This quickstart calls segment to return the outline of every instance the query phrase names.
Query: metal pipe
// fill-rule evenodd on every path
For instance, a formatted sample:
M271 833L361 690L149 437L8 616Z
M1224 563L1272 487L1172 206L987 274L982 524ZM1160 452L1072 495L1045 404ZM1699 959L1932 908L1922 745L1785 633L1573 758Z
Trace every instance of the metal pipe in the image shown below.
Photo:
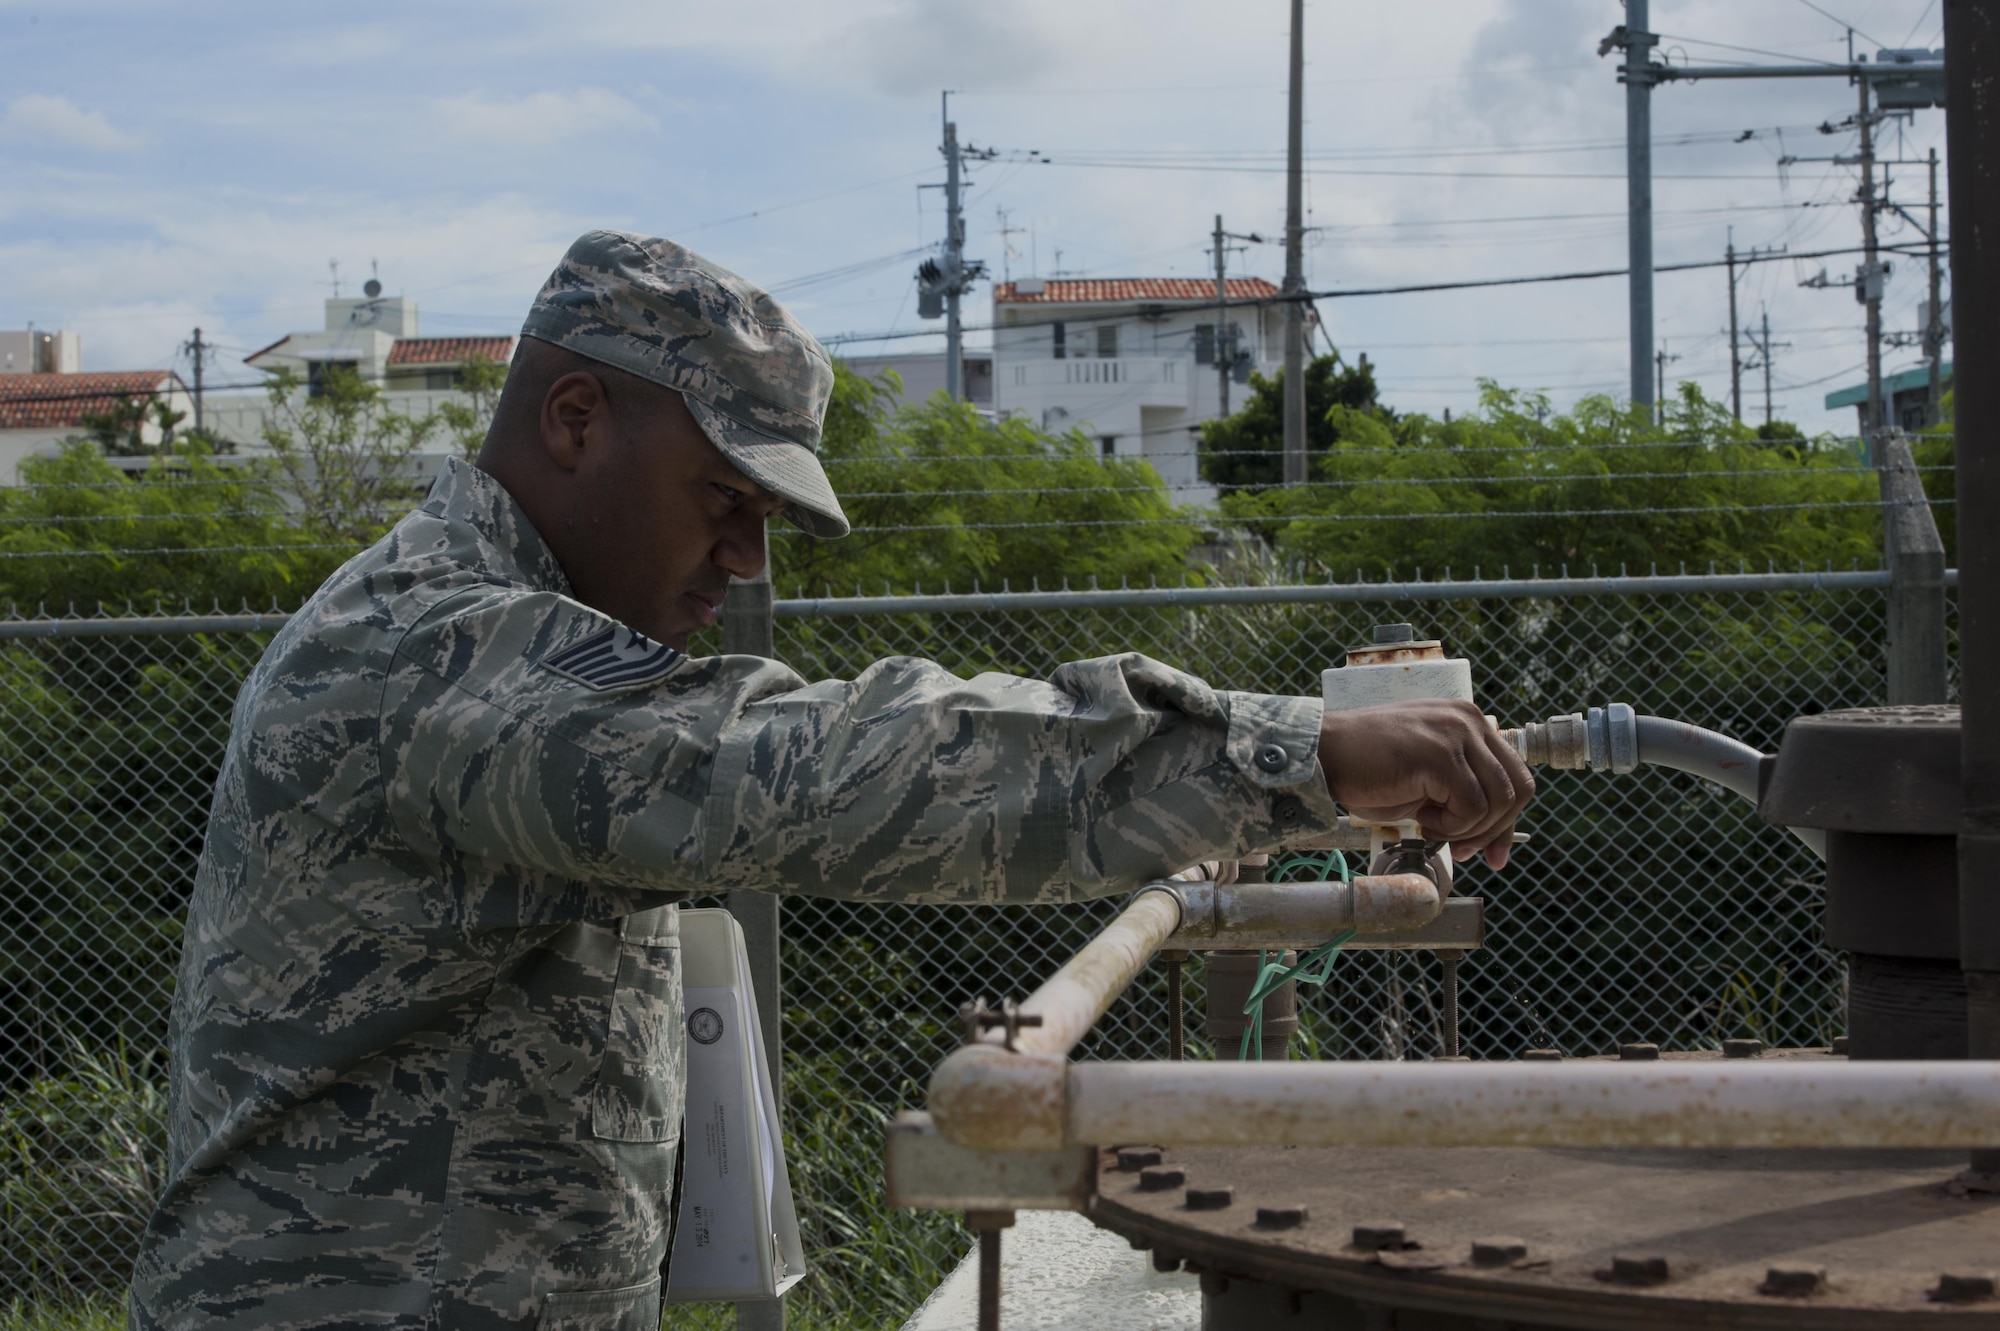
M1346 930L1376 934L1418 928L1438 918L1444 906L1437 884L1420 873L1357 876L1348 882L1252 883L1217 884L1202 880L1169 882L1155 886L1181 902L1181 922L1162 946L1185 950L1242 949L1276 949L1314 946Z
M1166 885L1154 884L1136 894L1121 913L1045 983L1020 1004L1020 1013L1041 1018L1039 1027L1023 1027L1015 1037L1015 1046L1023 1052L1066 1055L1129 985L1182 922L1181 898ZM992 1032L983 1040L997 1046L1005 1036Z
M1048 1141L1037 1149L1126 1141L1173 1145L1326 1145L1381 1147L1481 1147L1514 1146L1688 1148L1972 1147L1993 1141L2000 1118L2000 1062L1663 1062L1575 1061L1562 1062L1382 1063L1140 1063L1084 1062L1046 1066L1035 1127ZM1020 1149L1020 1125L991 1115L959 1114L960 1097L939 1095L933 1082L932 1111L944 1136L973 1150Z

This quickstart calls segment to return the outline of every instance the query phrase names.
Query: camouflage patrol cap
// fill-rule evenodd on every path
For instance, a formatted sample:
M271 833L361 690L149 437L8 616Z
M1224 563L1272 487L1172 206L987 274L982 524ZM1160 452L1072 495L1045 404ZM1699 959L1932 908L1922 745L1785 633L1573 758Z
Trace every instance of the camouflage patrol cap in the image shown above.
M816 454L834 378L830 358L813 337L768 294L736 275L669 240L595 229L576 240L538 293L521 332L680 392L706 435L747 477L788 502L786 516L815 537L844 537L850 526Z

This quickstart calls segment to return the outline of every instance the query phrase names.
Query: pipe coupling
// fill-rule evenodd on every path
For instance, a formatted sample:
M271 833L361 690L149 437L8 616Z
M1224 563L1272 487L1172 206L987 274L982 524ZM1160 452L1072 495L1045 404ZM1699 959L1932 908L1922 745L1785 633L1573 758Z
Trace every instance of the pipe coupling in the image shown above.
M1573 770L1631 772L1639 765L1637 718L1632 706L1616 702L1601 708L1591 707L1587 712L1553 716L1541 723L1530 722L1519 729L1502 732L1528 765Z

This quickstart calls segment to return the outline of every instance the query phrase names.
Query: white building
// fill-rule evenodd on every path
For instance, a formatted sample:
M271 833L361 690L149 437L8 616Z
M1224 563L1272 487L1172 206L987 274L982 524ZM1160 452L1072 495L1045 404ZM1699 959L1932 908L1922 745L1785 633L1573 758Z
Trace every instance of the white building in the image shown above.
M994 410L1001 415L1023 415L1050 431L1080 430L1098 441L1104 455L1148 459L1179 500L1211 502L1216 492L1200 480L1195 454L1199 423L1222 415L1222 378L1228 374L1231 409L1240 409L1249 371L1273 372L1282 362L1283 313L1275 285L1258 278L1229 279L1225 289L1230 302L1260 300L1270 304L1218 306L1213 281L1193 278L1028 279L994 286Z
M383 389L393 410L418 417L459 396L457 386L462 367L476 358L507 364L515 351L515 336L420 337L417 303L406 297L371 296L325 300L323 329L294 332L244 358L246 364L263 371L290 370L301 379L306 396L318 396L328 368L342 366ZM204 404L204 423L211 432L249 451L261 448L269 398L261 394L208 397Z
M851 369L867 378L876 378L885 370L893 370L901 382L901 391L896 400L898 404L921 404L946 387L946 355L942 352L858 356L836 355ZM962 354L964 396L975 408L990 412L993 408L993 356L989 353L967 352Z
M31 328L20 331L0 331L0 374L73 373L80 371L80 338L75 332L66 330L51 332Z
M129 401L164 402L171 412L184 415L183 427L192 422L192 396L177 374L167 370L136 371L0 373L0 484L19 484L19 465L30 456L55 453L61 440L88 435L86 416L110 414ZM142 445L159 444L163 431L151 414L137 426Z

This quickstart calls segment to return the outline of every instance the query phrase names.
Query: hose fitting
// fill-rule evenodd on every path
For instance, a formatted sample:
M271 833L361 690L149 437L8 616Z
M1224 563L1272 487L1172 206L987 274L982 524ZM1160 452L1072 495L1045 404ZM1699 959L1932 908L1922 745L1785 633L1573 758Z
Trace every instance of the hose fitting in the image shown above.
M1587 712L1553 716L1543 723L1531 722L1520 728L1501 731L1528 765L1577 770L1631 772L1639 765L1637 717L1632 706L1615 702L1603 708L1592 707Z

